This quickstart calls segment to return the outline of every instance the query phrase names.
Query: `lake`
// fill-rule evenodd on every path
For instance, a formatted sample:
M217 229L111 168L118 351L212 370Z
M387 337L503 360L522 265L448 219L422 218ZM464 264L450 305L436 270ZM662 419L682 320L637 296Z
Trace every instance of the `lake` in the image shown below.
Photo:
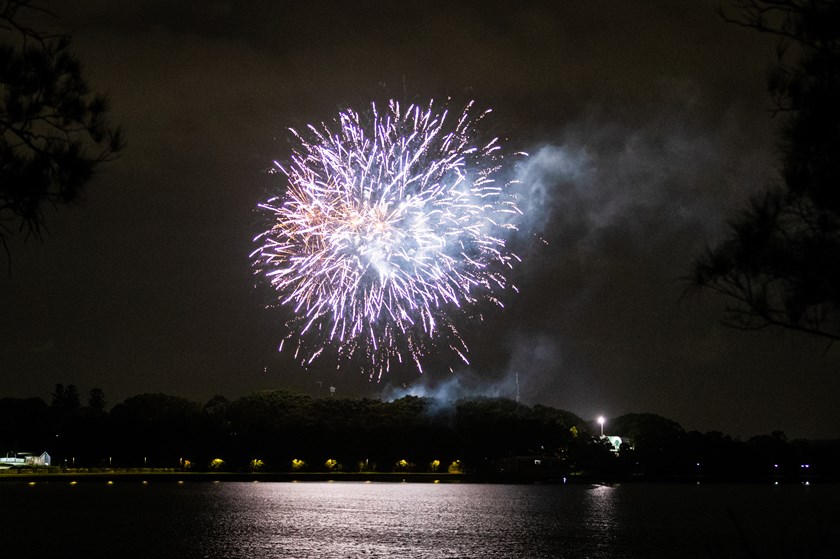
M701 484L531 485L329 482L281 483L221 482L123 481L116 477L111 485L98 480L71 485L68 480L0 483L0 554L4 556L113 558L344 558L523 559L554 558L761 558L840 557L840 486Z

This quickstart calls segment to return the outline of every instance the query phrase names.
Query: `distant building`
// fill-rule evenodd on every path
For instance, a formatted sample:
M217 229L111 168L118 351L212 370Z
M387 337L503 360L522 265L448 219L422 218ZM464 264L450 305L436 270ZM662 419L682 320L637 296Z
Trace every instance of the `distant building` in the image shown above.
M606 435L602 437L607 439L612 447L611 451L615 453L619 453L621 449L621 444L627 444L632 451L633 447L632 439L627 438L623 438L619 436L610 435Z
M51 466L51 457L46 451L38 455L26 452L8 452L5 457L0 457L0 469L7 469L12 467L43 466Z

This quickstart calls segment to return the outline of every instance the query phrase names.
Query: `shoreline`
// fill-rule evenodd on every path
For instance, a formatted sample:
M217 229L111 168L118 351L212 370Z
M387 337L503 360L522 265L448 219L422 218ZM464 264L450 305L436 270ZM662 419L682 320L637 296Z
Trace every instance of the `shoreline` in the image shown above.
M414 472L188 472L169 469L85 469L54 471L0 471L0 482L20 482L31 483L57 481L80 482L106 482L118 480L139 482L162 481L179 483L190 482L278 482L282 483L311 482L372 482L395 483L456 483L479 484L542 484L565 485L635 483L714 484L809 485L813 483L839 483L839 479L816 477L801 478L791 477L747 478L736 476L717 476L713 477L695 476L620 476L616 477L574 474L554 477L504 473L483 473L461 474Z

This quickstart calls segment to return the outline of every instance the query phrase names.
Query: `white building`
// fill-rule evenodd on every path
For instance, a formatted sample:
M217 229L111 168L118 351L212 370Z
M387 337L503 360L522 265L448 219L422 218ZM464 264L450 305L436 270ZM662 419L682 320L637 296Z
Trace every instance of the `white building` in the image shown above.
M5 457L0 457L0 469L7 469L13 467L40 466L51 466L51 457L46 451L39 455L35 455L27 452L18 452L20 453L11 452L7 453Z
M611 446L611 451L615 453L620 453L620 448L623 443L627 443L631 451L634 447L633 442L630 438L623 438L619 436L609 435L605 435L601 438L608 440Z

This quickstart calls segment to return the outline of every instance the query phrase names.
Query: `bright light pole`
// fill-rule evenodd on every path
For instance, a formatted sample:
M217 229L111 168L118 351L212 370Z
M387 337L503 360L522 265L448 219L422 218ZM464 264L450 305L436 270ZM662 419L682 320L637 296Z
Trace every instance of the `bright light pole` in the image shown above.
M603 416L599 416L597 419L598 424L600 425L601 433L601 437L605 436L604 435L603 427L605 422L605 418Z

